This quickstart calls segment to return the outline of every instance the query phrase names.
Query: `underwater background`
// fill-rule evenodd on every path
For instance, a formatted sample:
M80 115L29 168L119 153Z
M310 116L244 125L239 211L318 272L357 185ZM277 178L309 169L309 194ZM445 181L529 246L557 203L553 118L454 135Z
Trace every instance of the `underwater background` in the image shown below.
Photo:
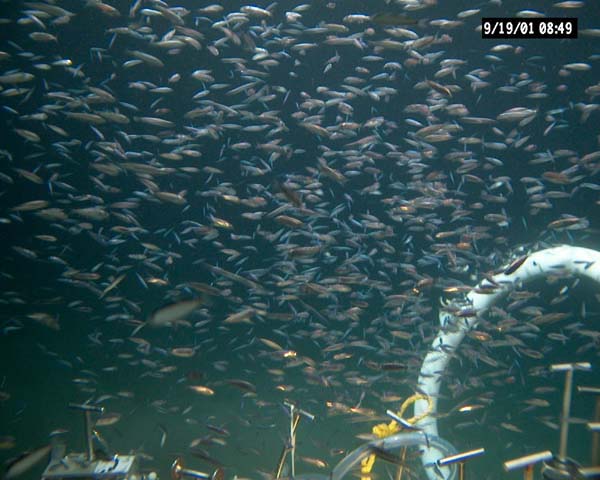
M115 452L143 455L143 469L167 478L172 460L181 455L189 467L208 472L221 465L229 478L272 478L290 427L285 401L316 415L298 428L296 473L329 472L344 455L364 443L373 426L414 393L421 364L437 331L443 303L458 300L472 287L525 253L560 244L598 248L600 148L599 108L600 10L595 2L496 1L478 2L434 0L222 3L94 0L49 2L6 1L1 4L0 83L0 240L2 244L0 304L0 462L48 443L49 433L62 428L69 450L84 451L82 416L68 408L70 401L104 406L97 430ZM548 372L549 364L590 361L592 373L575 373L575 385L596 385L600 341L598 287L556 271L556 276L520 286L488 313L452 359L440 391L439 433L460 451L484 446L486 453L468 464L467 478L520 478L521 473L503 473L502 461L545 449L558 450L563 375ZM577 17L579 38L483 40L479 28L482 17L535 17ZM573 393L569 456L589 466L591 442L585 423L593 414L595 398ZM379 461L372 478L390 478L396 467ZM407 478L424 478L418 460L410 460ZM42 473L42 463L22 476L33 479ZM194 298L194 309L180 312Z

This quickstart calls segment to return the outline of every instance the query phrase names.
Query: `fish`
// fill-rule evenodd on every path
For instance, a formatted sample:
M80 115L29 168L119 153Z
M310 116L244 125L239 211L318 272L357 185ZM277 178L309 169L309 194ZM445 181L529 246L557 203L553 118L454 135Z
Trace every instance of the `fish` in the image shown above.
M9 461L6 465L5 471L2 478L8 480L19 477L26 473L38 464L49 457L50 452L52 448L51 445L45 445L30 452L25 453L13 461Z
M187 317L201 306L204 302L202 298L197 298L195 299L183 300L163 306L154 311L148 318L146 323L152 327L171 327L176 325Z
M161 433L160 444L160 448L163 448L166 443L168 436L168 432L165 426L161 424L158 424L158 427Z
M523 264L524 264L528 257L527 255L518 258L514 261L505 269L503 273L506 275L510 275L517 271Z
M109 426L113 425L117 423L121 420L122 414L115 412L107 412L103 413L101 417L97 419L95 425L101 427Z
M109 292L119 285L125 278L127 274L123 274L113 280L102 292L100 298L102 298Z
M191 385L189 388L195 392L206 396L211 396L215 394L215 391L211 388L206 386L200 385Z
M257 391L256 386L250 382L240 379L227 379L229 380L225 380L225 383L240 389L240 390L252 393L256 393Z

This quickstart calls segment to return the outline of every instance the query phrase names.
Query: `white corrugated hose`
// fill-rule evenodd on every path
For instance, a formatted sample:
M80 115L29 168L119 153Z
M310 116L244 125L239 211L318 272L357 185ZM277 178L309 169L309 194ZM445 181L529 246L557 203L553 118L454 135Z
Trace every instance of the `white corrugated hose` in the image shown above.
M557 272L566 272L588 278L600 284L600 252L586 248L563 245L558 247L545 249L522 257L503 268L502 272L482 281L466 295L466 301L462 303L452 313L446 310L440 312L441 328L423 362L418 381L418 387L421 392L430 396L433 402L433 409L430 414L418 424L426 434L439 436L436 416L439 392L444 373L452 354L456 350L468 331L474 328L478 324L479 316L487 310L498 300L514 289L516 285ZM434 448L429 448L423 453L422 460L430 480L440 480L431 465L443 455ZM428 408L428 401L420 400L415 403L413 415L418 416ZM448 475L448 469L443 469L444 474Z

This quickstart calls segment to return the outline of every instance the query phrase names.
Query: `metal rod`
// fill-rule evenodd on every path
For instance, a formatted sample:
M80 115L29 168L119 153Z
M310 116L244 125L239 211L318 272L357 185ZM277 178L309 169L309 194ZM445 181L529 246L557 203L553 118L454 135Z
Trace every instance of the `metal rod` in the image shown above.
M203 480L224 480L224 473L222 469L218 468L211 474L206 473L196 470L185 468L183 464L183 460L179 457L173 462L171 469L171 480L181 480L182 477L187 476Z
M533 480L533 465L529 464L531 465L527 465L524 470L524 480Z
M284 446L280 455L276 472L276 479L282 478L281 477L287 454L290 450L288 446L284 445ZM294 424L293 428L295 433L299 423L301 416L300 415L296 415Z
M302 409L296 408L298 414L302 415L303 416L312 421L314 421L315 417L315 415L308 412Z
M550 366L550 371L553 372L570 371L574 370L591 371L591 364L588 362L578 362L575 363L554 364Z
M552 452L547 450L541 452L535 453L504 462L503 466L505 471L511 471L520 468L525 468L541 461L547 461L553 458Z
M445 457L438 460L437 463L439 467L447 466L454 463L463 462L469 459L482 454L485 452L485 448L480 448L472 450L465 452L459 453L455 455Z
M577 387L577 392L579 393L583 393L600 394L600 387L580 386Z
M422 430L422 429L408 422L401 417L397 415L392 411L388 409L387 411L386 409L386 414L395 421L401 425L404 429L413 430Z
M88 461L90 462L94 461L93 439L93 426L91 418L91 413L98 413L102 414L104 411L104 407L94 406L95 405L82 404L68 403L69 408L81 410L84 412L84 428L85 440L87 456Z
M583 468L579 469L579 473L585 478L592 478L597 479L600 475L600 466L594 466L596 467L591 467Z
M395 480L401 480L403 475L404 466L406 457L407 449L408 448L404 447L402 448L401 461L396 471L396 473Z
M85 435L87 455L88 461L90 462L94 461L93 436L93 427L91 417L91 413L89 410L85 410L84 413L85 431Z
M290 436L291 456L290 454L291 460L291 470L292 478L296 477L295 476L295 434L294 423L296 415L295 412L295 406L292 404L290 404Z
M283 469L288 450L286 446L284 445L278 461L275 478L277 479L281 478L281 476Z
M567 447L568 437L569 421L572 389L573 377L573 369L566 371L565 387L564 388L561 422L560 441L559 454L558 456L561 461L565 461L567 458Z
M209 479L210 475L206 473L193 470L184 468L183 468L179 470L179 473L184 476L189 476L200 479Z
M593 430L592 437L592 442L591 465L600 465L600 430ZM599 426L600 422L600 396L596 398L594 417L594 423Z
M592 431L591 454L591 465L600 465L600 429L597 427L600 426L600 387L584 386L577 386L577 392L580 393L591 394L596 395L595 408L592 423L588 423L588 428Z
M593 432L600 432L600 422L588 422L587 425L588 429Z

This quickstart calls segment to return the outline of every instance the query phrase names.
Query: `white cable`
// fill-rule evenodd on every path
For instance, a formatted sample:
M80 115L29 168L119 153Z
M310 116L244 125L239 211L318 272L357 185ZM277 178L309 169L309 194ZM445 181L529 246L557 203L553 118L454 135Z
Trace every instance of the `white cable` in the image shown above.
M417 425L427 434L439 436L436 415L441 381L452 354L456 350L468 331L477 325L480 315L490 308L494 303L522 283L554 273L563 272L586 277L600 284L600 252L586 248L569 246L565 245L532 253L513 262L503 268L502 272L482 281L466 295L467 302L453 313L446 311L440 312L441 329L436 336L423 362L418 381L419 391L431 397L433 407L431 413ZM444 455L433 447L425 450L422 459L423 465L430 465ZM414 406L414 415L418 416L428 409L428 401L418 400ZM425 467L430 480L440 480L432 467Z

